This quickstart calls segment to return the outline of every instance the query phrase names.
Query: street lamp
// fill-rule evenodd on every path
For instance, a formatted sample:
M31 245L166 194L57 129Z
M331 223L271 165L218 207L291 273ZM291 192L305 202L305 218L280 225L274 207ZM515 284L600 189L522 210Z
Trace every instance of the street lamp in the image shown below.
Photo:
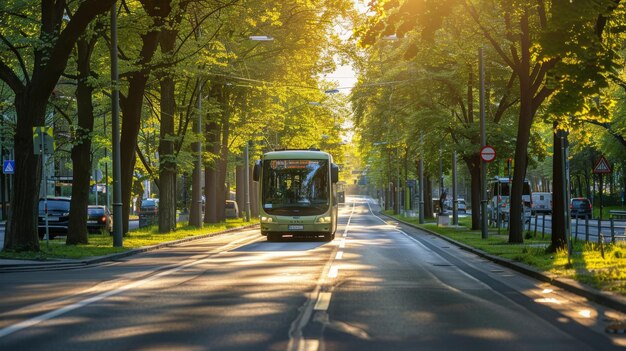
M117 0L112 4L111 13L111 47L110 51L111 59L111 78L113 87L112 90L112 146L113 172L113 247L123 247L123 242L122 203L121 180L121 160L120 137L120 129L119 124L120 120L119 111L118 63L117 42L117 13L116 8Z
M249 36L249 40L256 41L273 41L274 39L273 37L264 35L252 35L254 36Z

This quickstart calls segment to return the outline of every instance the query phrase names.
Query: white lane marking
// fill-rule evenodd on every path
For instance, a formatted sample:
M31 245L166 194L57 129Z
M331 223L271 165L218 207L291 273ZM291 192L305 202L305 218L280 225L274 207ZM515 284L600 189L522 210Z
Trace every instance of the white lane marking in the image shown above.
M339 251L336 253L335 260L339 260L343 258L344 251L343 253L343 251Z
M326 264L324 269L321 274L313 291L309 294L310 298L305 303L302 307L300 313L297 317L291 324L289 331L289 338L290 338L287 349L289 351L308 351L307 346L302 337L302 331L311 318L314 308L319 302L321 288L327 278L328 271L330 270L334 260L331 258ZM347 235L352 217L354 213L356 202L352 202L352 208L344 230L344 235Z
M306 339L301 341L301 345L299 345L298 350L305 351L317 351L319 348L319 340L315 339Z
M342 238L339 244L340 249L341 248L345 248L346 242L345 237L343 240Z
M31 318L10 326L0 329L0 338L7 336L16 332L33 326L52 319L77 309L84 307L112 296L117 295L126 291L143 285L159 278L167 276L182 270L186 268L207 262L214 258L209 256L215 255L215 252L205 255L205 259L201 259L178 266L169 270L163 271L146 278L97 295L60 308L35 317ZM219 248L222 249L229 248L235 246L234 242ZM240 242L246 240L244 238L235 242Z
M318 299L314 307L315 312L316 311L326 311L328 308L332 297L332 293L328 292L321 292L318 297Z
M337 277L338 275L339 267L333 265L330 270L328 274L328 278L332 278L333 279Z
M394 230L401 233L407 238L411 240L426 250L432 252L438 256L443 260L449 263L453 266L456 266L451 263L441 255L435 252L426 246L426 245L402 230L398 227L389 225L386 221L375 214L371 209L370 205L368 200L368 206L372 216L376 217L376 218L390 227ZM478 283L487 288L491 289L486 283L475 277L464 270L456 267L457 272L458 272L477 283ZM444 283L447 287L449 285ZM504 297L505 295L500 294Z

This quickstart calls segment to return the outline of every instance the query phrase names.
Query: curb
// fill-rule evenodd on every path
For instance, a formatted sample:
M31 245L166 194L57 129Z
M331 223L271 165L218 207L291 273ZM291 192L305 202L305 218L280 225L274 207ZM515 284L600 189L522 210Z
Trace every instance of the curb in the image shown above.
M0 273L33 271L38 270L56 270L78 268L110 261L127 257L146 252L157 250L166 247L175 246L182 243L206 238L218 235L221 235L240 230L250 229L259 226L259 224L252 224L244 226L231 228L221 231L189 237L177 240L137 248L122 252L91 258L68 261L54 261L38 262L19 264L21 263L13 264L0 265Z
M613 293L599 290L568 278L561 278L539 271L528 265L518 262L489 254L483 251L440 234L426 228L419 227L415 225L379 212L380 215L398 222L410 227L421 230L451 243L467 251L498 264L538 280L552 284L567 291L586 298L602 305L626 314L626 297L621 296Z

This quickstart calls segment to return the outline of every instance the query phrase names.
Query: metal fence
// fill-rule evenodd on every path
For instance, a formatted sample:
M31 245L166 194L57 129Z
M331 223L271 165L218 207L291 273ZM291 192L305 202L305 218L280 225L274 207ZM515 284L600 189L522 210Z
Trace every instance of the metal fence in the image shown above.
M587 242L602 242L606 243L610 242L614 243L618 241L626 241L626 211L610 210L608 219L603 220L586 217L576 217L571 219L571 235L574 240L583 240ZM543 239L546 234L551 234L552 224L552 215L540 214L537 213L524 218L524 229L534 237L540 235ZM500 221L491 220L490 225L499 229L502 228L508 229L509 225L508 216L504 215Z
M571 235L574 240L583 240L587 242L613 242L626 240L626 211L609 211L609 220L594 219L587 217L582 218L576 217L571 220ZM535 214L525 221L526 230L533 233L534 237L540 234L542 238L547 234L551 234L552 223L551 216L543 214Z

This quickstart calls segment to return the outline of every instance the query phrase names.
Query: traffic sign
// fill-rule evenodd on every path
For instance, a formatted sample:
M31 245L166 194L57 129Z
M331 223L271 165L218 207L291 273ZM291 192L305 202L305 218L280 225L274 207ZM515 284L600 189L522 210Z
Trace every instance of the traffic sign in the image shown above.
M53 127L38 126L40 127L33 127L33 140L34 154L51 154L54 152L55 144L54 146Z
M604 156L601 156L595 164L592 172L595 174L607 174L612 173L612 170L609 164L609 163Z
M485 162L491 162L495 160L496 156L496 152L494 148L492 146L486 145L481 149L480 154L481 159Z
M15 165L14 160L4 160L3 163L3 173L6 174L14 174L15 169Z

